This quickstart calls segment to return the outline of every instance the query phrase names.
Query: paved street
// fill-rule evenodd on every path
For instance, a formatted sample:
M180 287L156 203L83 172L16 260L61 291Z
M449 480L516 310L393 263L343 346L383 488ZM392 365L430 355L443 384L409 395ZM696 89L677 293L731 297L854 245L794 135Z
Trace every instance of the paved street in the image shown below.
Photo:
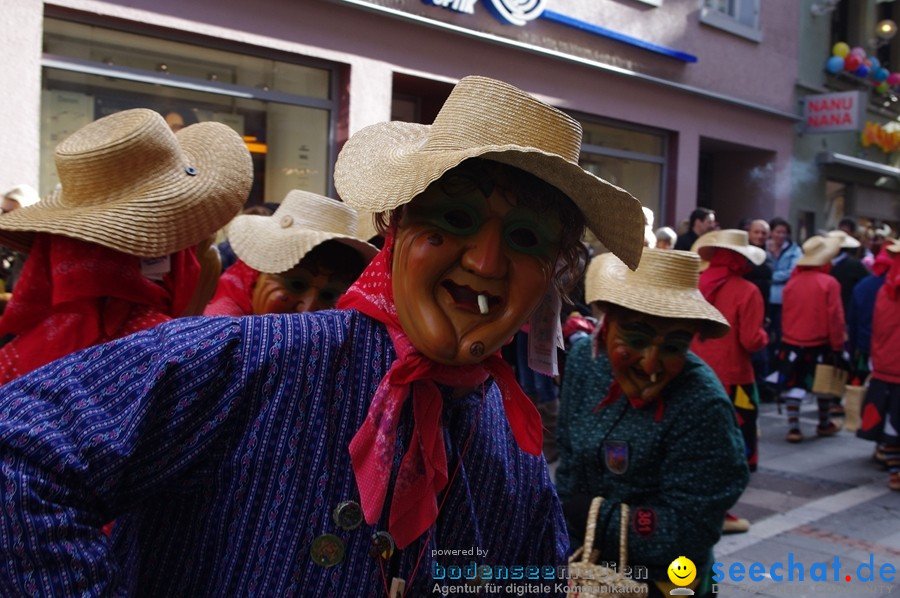
M870 458L875 445L844 431L832 438L815 438L816 411L814 402L804 402L801 422L806 440L798 445L785 442L786 416L777 414L776 404L763 404L761 413L760 468L751 478L751 483L733 512L752 521L749 533L723 536L714 553L726 577L733 564L740 563L745 575L744 580L720 583L720 596L845 596L900 597L900 493L887 489L887 474ZM798 567L793 567L794 581L787 581L789 556L804 567L804 581L798 581ZM868 567L856 570L862 563L869 564L870 558L874 568L873 581L858 581L858 573L868 576ZM821 579L821 566L810 572L816 562L827 563L827 582L812 581L811 574ZM769 574L774 563L781 563L785 566L774 570L775 577L783 576L785 581L775 582ZM756 570L757 582L745 577L753 563L760 563ZM892 582L881 581L879 571L888 573L893 566ZM839 581L835 581L834 558L839 558Z

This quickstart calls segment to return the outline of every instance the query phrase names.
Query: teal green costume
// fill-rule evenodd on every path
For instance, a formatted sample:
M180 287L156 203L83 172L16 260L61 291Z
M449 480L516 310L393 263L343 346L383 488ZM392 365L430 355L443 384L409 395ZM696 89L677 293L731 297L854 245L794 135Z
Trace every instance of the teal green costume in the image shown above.
M688 353L683 371L664 388L662 417L657 420L657 403L635 410L623 395L598 409L598 405L607 395L613 381L611 366L604 352L592 359L590 338L573 345L566 362L558 431L560 464L556 474L557 492L570 513L585 506L579 522L570 517L570 534L573 548L581 544L587 500L599 495L605 498L599 517L596 545L603 561L618 561L619 504L625 502L632 510L628 539L630 567L647 566L650 580L666 580L668 565L680 555L692 559L701 575L713 565L712 548L720 537L725 512L737 501L750 479L743 444L731 402L712 370L693 353Z

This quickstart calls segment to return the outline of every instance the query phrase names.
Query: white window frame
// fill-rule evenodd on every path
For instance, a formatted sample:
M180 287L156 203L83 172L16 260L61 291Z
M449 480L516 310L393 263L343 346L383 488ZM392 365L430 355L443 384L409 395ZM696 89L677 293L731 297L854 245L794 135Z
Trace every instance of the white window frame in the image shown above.
M762 42L763 34L759 27L760 0L702 0L700 15L700 22L707 25L720 29L737 36L756 42Z

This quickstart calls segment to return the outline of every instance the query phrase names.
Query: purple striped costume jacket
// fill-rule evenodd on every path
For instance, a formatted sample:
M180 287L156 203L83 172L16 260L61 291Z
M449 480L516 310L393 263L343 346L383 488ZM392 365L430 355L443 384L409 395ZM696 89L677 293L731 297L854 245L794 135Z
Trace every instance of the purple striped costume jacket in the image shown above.
M560 506L544 460L519 451L505 418L499 391L491 381L481 390L455 400L445 393L443 421L450 473L456 468L467 435L475 431L433 530L381 564L369 551L373 532L387 529L387 506L378 525L347 531L337 526L332 514L339 502L359 499L346 447L366 415L372 394L394 358L392 343L381 325L355 311L330 311L299 315L182 319L68 356L0 388L0 596L379 596L394 576L413 581L408 596L430 595L435 587L460 583L439 577L449 566L490 565L497 571L524 565L563 565L569 545ZM322 534L336 534L346 550L342 562L327 568L313 562L309 550ZM411 412L407 403L399 424L394 476L411 434ZM102 535L100 526L115 518L113 538Z

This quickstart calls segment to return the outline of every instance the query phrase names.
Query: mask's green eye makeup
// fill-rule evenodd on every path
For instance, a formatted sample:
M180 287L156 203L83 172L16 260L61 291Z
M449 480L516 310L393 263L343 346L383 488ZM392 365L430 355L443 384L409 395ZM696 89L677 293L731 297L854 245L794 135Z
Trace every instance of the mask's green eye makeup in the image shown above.
M429 197L424 201L411 205L408 214L410 221L430 225L451 234L458 236L468 236L476 233L485 220L476 207L477 203L483 203L478 191L473 192L477 195L469 201L465 199L442 196L439 190L433 197Z
M654 345L654 341L658 335L657 331L641 322L630 322L621 325L620 337L623 343L633 350L642 351L647 349ZM658 345L661 354L667 356L680 356L686 354L692 340L692 335L686 332L676 331L666 335Z
M304 278L296 278L292 277L290 278L282 277L281 280L285 289L290 292L296 294L302 294L310 288L310 284L308 280Z
M651 336L636 332L630 333L625 333L621 334L621 338L625 345L634 350L646 350L651 344Z
M540 242L536 232L529 227L517 225L512 230L508 230L506 235L507 239L514 248L525 251L535 249Z
M464 235L470 234L476 231L481 221L473 211L464 207L454 206L447 209L442 215L444 226L445 229L455 234Z
M552 220L541 219L539 214L534 209L519 206L510 211L504 219L504 235L506 243L515 251L542 258L550 259L555 256L560 226Z

